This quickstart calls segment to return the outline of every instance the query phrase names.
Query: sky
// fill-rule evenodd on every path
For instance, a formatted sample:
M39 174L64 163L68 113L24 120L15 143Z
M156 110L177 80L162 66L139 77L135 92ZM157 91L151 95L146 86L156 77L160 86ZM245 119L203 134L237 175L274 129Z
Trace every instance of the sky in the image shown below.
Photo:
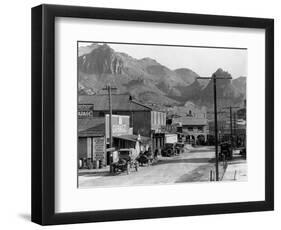
M210 48L202 47L189 47L161 46L146 45L126 44L118 44L106 43L117 52L123 52L135 58L139 59L147 57L154 59L161 64L173 70L179 68L188 68L192 70L198 74L202 77L210 77L219 67L231 74L234 79L241 76L247 77L247 50L243 49ZM83 42L78 44L81 46L86 46L92 44L90 43Z

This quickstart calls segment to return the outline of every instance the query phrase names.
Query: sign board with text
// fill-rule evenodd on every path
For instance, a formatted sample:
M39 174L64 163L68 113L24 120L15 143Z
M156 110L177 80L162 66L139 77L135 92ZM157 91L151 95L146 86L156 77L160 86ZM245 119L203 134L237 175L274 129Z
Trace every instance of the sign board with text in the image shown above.
M105 159L105 138L103 137L96 137L98 138L93 138L93 155L95 160L101 160Z
M125 135L132 134L132 130L129 126L130 118L129 116L119 115L112 115L112 135L115 136ZM109 138L109 115L106 115L106 137Z
M84 118L93 117L94 105L92 104L79 104L78 107L78 118L81 118L79 119Z

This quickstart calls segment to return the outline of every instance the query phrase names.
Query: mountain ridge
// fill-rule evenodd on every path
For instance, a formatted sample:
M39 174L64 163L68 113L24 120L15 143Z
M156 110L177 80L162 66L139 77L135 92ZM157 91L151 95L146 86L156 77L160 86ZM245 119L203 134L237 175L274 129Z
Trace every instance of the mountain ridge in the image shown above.
M146 104L158 104L161 106L170 106L183 104L187 101L191 101L199 105L203 105L209 107L212 105L212 100L213 90L212 81L196 79L200 76L191 69L184 67L173 70L161 64L155 60L149 57L137 59L125 53L117 52L107 44L94 44L89 47L84 47L78 56L78 86L80 95L91 95L98 94L106 84L115 85L120 93L128 93L138 100ZM241 105L246 95L246 77L240 77L232 80L217 80L217 94L219 100L224 101L222 104L229 103L235 105ZM215 73L218 77L228 77L232 75L226 71L219 68Z

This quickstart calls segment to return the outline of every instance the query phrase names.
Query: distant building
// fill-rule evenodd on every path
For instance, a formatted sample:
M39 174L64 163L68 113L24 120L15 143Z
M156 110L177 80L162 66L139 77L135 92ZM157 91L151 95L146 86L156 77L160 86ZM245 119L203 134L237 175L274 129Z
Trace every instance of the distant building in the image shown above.
M246 100L244 100L244 104L243 108L237 110L237 117L238 119L246 121Z
M194 103L190 102L186 102L184 106L176 106L171 108L169 112L171 126L176 126L181 127L181 131L185 138L185 141L189 142L193 142L199 144L203 144L207 140L207 136L209 132L208 126L207 113L206 107L201 108L195 105ZM179 128L176 129L179 130Z
M217 123L218 136L219 142L228 141L230 142L231 138L231 134L232 132L233 143L234 145L239 147L241 146L245 146L246 140L246 100L244 103L244 107L238 108L232 110L232 124L231 124L230 120L230 116L229 112L219 114L219 117ZM209 132L211 136L215 136L215 129L213 117L212 115L211 120L209 117ZM232 130L231 131L231 127L232 125Z
M247 119L246 101L245 99L244 102L244 107L240 109L237 110L235 120L234 128L235 142L236 146L242 146L246 147L246 131L247 125L246 127Z

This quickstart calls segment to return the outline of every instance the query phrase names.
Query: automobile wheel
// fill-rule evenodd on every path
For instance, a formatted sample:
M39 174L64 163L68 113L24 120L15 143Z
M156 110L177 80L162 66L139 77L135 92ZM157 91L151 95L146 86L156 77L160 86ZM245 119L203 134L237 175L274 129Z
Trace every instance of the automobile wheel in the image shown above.
M150 159L147 159L147 166L150 166L151 164Z
M169 156L169 157L173 154L173 150L172 149L168 149L167 152L167 156Z

